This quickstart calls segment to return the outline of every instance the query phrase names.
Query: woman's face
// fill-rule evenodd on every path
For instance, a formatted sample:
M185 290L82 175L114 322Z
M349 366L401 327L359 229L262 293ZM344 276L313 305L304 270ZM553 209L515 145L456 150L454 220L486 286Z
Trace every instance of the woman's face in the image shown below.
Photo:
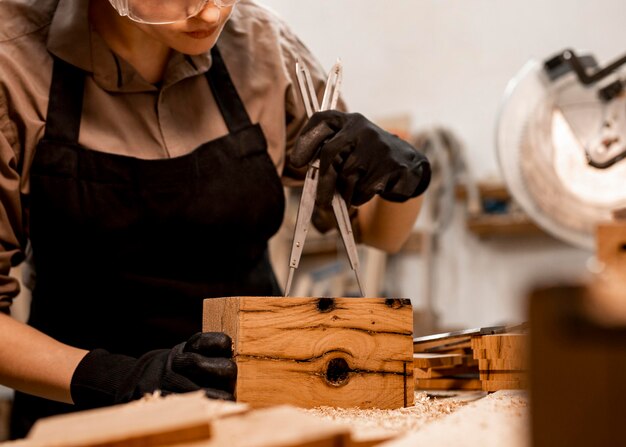
M201 11L197 14L189 19L171 24L157 25L153 25L134 22L134 25L156 40L169 47L184 54L195 55L203 53L211 49L215 44L218 38L230 16L235 6L225 7L218 7L210 0Z

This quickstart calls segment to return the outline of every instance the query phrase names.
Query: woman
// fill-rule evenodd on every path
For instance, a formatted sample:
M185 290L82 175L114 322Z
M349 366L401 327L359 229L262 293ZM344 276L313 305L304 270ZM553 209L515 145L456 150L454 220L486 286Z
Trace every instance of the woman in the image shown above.
M429 183L428 161L406 143L376 127L361 115L335 111L318 113L308 122L295 82L295 62L298 58L311 68L319 85L324 76L314 58L281 20L252 1L207 0L3 0L0 4L0 182L2 224L0 228L0 319L0 382L16 389L11 436L22 437L37 418L51 414L129 401L151 391L182 392L203 388L210 397L232 399L236 375L229 338L222 333L199 334L202 299L216 296L281 295L267 256L267 241L281 225L284 203L282 184L298 175L321 149L320 210L327 206L336 186L351 205L360 206L356 222L362 242L390 251L397 250L409 234L419 210L421 194ZM28 245L35 274L29 325L20 324L6 314L19 287L8 275L11 266L21 262Z

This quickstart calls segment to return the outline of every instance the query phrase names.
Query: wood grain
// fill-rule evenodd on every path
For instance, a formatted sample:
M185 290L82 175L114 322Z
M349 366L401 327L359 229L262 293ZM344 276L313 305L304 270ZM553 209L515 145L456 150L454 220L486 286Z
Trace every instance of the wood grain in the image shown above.
M35 443L39 442L49 447L61 446L66 447L81 447L154 446L177 442L207 439L211 436L209 401L202 392L171 396L166 398L142 400L120 405L45 418L36 422L26 439Z
M461 365L448 368L429 368L425 369L421 368L414 368L414 375L415 379L420 379L443 378L453 376L472 374L476 374L476 369L471 367Z
M411 405L413 401L412 312L410 301L379 298L319 298L231 297L204 300L203 331L224 331L233 337L235 356L238 367L237 400L258 407L281 404L309 407L324 405L388 409Z
M463 354L441 354L419 353L415 353L413 356L414 367L423 369L434 368L441 368L445 367L447 368L463 364L464 358Z
M217 419L213 423L213 437L207 441L177 444L170 447L340 447L348 444L350 437L350 427L331 422L322 420L293 407L285 406L276 406L271 408L260 409L238 416Z
M464 336L450 337L444 340L437 340L415 343L414 344L414 353L425 352L435 352L444 351L447 353L451 350L468 348L471 347L470 340L472 339L466 335L462 335Z
M527 359L523 357L513 357L502 359L478 359L478 365L480 370L529 370L529 363Z
M449 378L435 378L433 379L416 379L415 381L416 389L421 390L481 390L481 379Z
M528 377L528 371L524 371L518 370L519 371L509 370L481 370L480 373L480 380L503 381L526 381Z

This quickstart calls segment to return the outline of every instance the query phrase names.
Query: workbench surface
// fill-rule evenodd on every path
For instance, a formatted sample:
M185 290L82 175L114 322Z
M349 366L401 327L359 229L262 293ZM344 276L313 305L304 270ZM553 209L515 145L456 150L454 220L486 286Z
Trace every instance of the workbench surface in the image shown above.
M322 407L303 411L321 418L347 424L351 427L353 439L363 445L374 445L383 447L397 447L425 445L434 446L454 446L489 447L493 446L526 447L530 445L528 403L527 393L523 391L503 391L492 393L471 391L450 391L416 392L414 406L395 410L365 410Z
M168 423L179 429L181 434L198 435L189 431L199 427L211 431L210 436L191 437L203 441L185 442L183 437L170 438L166 444L181 447L210 447L226 445L236 447L315 446L369 447L448 446L489 447L493 446L526 447L530 445L527 394L522 391L500 391L490 394L479 391L418 391L415 396L415 406L391 410L321 407L307 409L285 406L250 411L247 405L206 400L201 393L169 397L163 400L157 396L117 407L67 415L40 427L31 438L1 445L11 447L23 447L97 445L93 440L99 437L131 441L138 430L145 435L164 429L155 429L155 423L160 424L162 409L168 409ZM215 421L211 428L207 423L210 419ZM158 440L156 435L144 439ZM133 421L128 424L121 423L127 419Z

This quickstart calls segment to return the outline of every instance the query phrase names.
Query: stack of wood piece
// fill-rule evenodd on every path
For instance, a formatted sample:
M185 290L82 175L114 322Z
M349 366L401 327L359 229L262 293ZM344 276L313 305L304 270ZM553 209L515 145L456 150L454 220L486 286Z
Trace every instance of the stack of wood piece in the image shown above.
M481 390L478 366L478 361L473 358L470 337L459 337L437 342L414 343L414 374L416 390L447 390L451 389L474 390Z
M471 343L474 359L478 360L482 389L489 392L510 389L525 389L528 385L528 365L526 349L527 343L527 334L502 334L500 335L489 335L473 337Z
M526 323L514 326L498 326L463 330L449 333L430 335L413 339L415 386L417 390L474 390L493 391L511 389L523 389L527 387L527 363L526 352L527 336L524 332L527 327Z

